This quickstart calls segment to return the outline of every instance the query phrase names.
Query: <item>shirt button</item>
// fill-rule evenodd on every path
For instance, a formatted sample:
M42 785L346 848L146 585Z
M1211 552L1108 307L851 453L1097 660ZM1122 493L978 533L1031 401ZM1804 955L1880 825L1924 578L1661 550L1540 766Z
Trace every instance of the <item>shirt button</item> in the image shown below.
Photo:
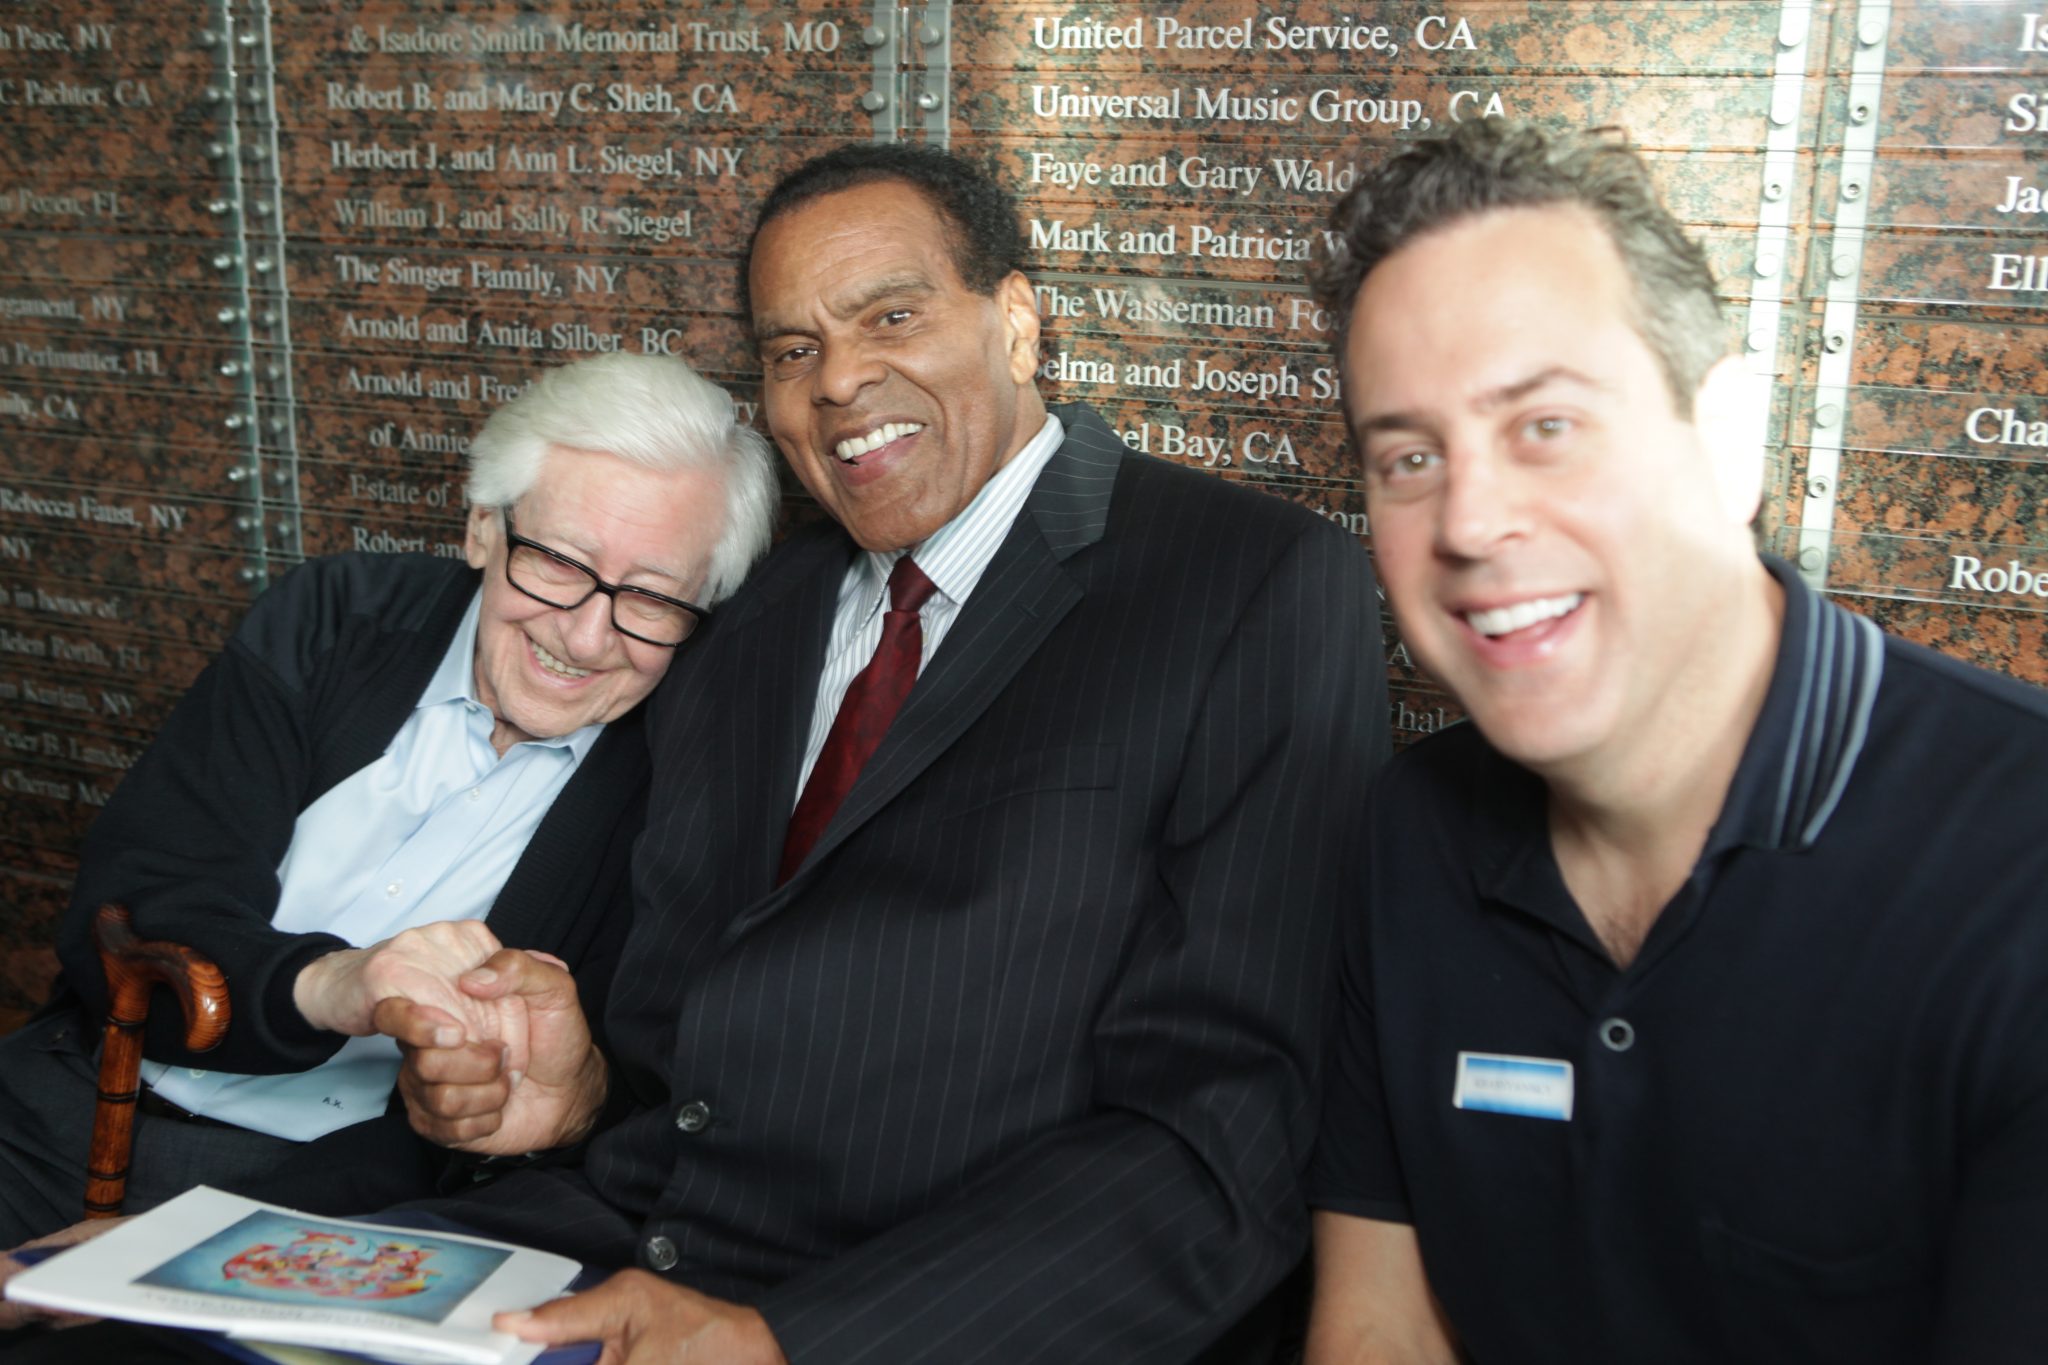
M400 894L403 884L401 880L394 880L385 887L385 893L388 898L395 898Z
M674 1123L682 1132L693 1135L701 1132L709 1126L712 1117L710 1107L702 1101L690 1101L679 1108Z
M480 788L471 788L467 795L467 799L472 802L480 800L481 796Z
M1629 1051L1635 1040L1635 1030L1628 1021L1617 1016L1603 1021L1598 1027L1598 1034L1604 1045L1612 1051L1619 1053Z
M664 1235L655 1235L647 1239L644 1245L644 1252L648 1265L657 1272L665 1272L675 1267L679 1260L678 1250L673 1240Z
M193 1068L188 1068L188 1076L192 1079L197 1080L206 1078L208 1073L205 1069Z

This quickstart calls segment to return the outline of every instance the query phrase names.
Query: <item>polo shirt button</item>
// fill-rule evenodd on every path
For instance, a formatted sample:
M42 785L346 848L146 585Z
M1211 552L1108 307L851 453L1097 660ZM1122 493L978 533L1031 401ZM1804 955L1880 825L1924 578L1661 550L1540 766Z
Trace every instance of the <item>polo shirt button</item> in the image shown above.
M647 1262L652 1269L658 1272L665 1272L675 1267L679 1260L678 1250L673 1240L664 1235L656 1235L645 1240L644 1251Z
M1635 1031L1632 1025L1626 1020L1617 1016L1603 1021L1598 1027L1598 1034L1604 1045L1611 1050L1618 1053L1627 1051L1632 1047L1635 1040Z
M701 1100L693 1100L681 1106L674 1121L678 1129L685 1133L694 1135L703 1131L710 1125L712 1115L709 1106Z

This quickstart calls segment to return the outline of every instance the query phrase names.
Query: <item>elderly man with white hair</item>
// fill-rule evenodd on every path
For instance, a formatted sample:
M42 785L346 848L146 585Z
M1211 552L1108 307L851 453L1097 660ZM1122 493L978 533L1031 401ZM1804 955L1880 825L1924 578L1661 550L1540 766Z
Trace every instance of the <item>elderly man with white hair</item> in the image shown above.
M730 397L677 360L617 354L556 368L488 419L471 449L464 558L344 554L305 563L265 594L180 703L91 829L58 946L63 971L51 1003L0 1050L0 1248L59 1229L80 1217L96 1080L93 1050L108 991L88 931L101 902L127 905L139 936L187 943L222 966L233 993L234 1023L216 1052L186 1054L168 1009L151 1022L128 1211L140 1212L200 1182L327 1213L368 1209L431 1190L441 1165L391 1102L398 1048L369 1027L377 1001L400 992L439 1000L443 982L509 943L595 973L615 959L630 908L623 873L645 801L647 759L635 712L717 601L730 594L767 544L778 494L765 441L738 421Z

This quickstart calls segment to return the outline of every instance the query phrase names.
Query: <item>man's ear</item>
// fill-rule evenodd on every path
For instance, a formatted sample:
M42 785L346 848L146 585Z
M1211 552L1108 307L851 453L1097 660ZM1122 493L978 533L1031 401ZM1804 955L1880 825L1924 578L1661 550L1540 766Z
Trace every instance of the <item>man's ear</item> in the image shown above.
M1725 517L1745 527L1754 519L1761 504L1765 467L1763 438L1769 427L1770 377L1753 373L1738 357L1730 355L1717 362L1704 377L1694 397L1694 424L1710 464L1716 492Z
M497 540L500 527L500 513L498 508L472 505L466 518L464 548L466 562L474 569L482 569L487 562L489 549Z
M1032 383L1039 366L1040 323L1034 290L1028 278L1021 273L1013 271L995 287L994 299L1004 318L1009 365L1013 381L1021 387Z

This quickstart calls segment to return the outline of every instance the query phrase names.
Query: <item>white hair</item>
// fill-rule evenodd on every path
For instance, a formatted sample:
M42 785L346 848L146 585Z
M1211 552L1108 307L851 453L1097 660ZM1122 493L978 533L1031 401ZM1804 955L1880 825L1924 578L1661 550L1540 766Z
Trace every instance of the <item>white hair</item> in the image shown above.
M730 596L769 543L780 493L767 440L739 420L731 395L678 359L663 356L616 353L576 361L544 373L517 397L493 412L471 443L466 498L471 505L505 507L516 503L537 481L551 446L603 452L656 471L709 470L723 475L726 524L712 555L703 596L707 606Z

